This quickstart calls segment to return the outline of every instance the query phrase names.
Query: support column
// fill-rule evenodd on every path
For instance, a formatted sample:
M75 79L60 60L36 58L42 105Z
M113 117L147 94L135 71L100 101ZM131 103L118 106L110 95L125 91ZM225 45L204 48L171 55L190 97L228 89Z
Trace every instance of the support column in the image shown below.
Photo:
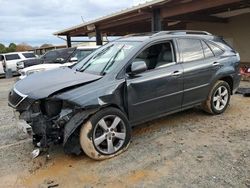
M157 31L161 31L162 29L161 17L160 13L160 9L154 9L152 13L151 26L151 30L152 32Z
M96 34L96 45L102 45L103 44L102 37L100 30L99 30L97 26L95 30Z
M72 45L71 44L71 38L68 34L66 37L67 41L67 46L69 49Z

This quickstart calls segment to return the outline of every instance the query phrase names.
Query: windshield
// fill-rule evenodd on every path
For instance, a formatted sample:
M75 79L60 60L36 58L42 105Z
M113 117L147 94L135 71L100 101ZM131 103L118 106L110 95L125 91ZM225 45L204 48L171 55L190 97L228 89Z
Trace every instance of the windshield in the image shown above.
M109 72L128 56L135 48L139 43L140 42L112 42L102 47L95 52L91 58L86 58L81 61L72 68L74 68L78 71L84 72L88 72L96 74L103 75Z

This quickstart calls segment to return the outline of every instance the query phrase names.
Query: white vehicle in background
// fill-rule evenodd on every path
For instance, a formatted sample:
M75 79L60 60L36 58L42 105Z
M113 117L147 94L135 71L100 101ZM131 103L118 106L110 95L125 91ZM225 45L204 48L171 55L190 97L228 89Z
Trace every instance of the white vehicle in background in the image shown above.
M5 74L3 66L3 56L0 55L0 76L4 75Z
M0 62L2 66L0 66L0 75L2 72L1 73L2 69L1 71L2 68L4 72L3 74L7 71L5 70L11 69L13 73L17 72L16 66L17 62L21 61L22 60L31 59L36 58L35 54L32 52L28 52L29 51L25 52L15 52L0 54Z
M70 66L76 63L86 57L99 47L100 46L80 46L82 47L77 47L72 54L68 57L66 61L62 57L58 56L56 57L55 61L53 61L50 63L44 63L32 66L22 69L18 70L21 75L19 78L20 80L25 78L30 75L35 73L49 70L56 69L56 68ZM57 50L53 50L56 51L61 51L64 49L59 49ZM60 54L59 52L58 54ZM64 54L63 56L65 56Z

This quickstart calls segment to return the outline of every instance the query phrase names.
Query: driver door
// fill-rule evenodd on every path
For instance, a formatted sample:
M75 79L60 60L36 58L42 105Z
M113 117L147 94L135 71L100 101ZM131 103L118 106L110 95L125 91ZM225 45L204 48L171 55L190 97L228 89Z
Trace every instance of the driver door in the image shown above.
M127 91L128 111L129 117L131 124L136 124L148 120L156 118L160 116L169 112L177 110L181 108L183 95L183 80L182 76L183 70L182 66L180 64L176 63L176 59L174 54L173 45L171 42L167 42L169 47L165 47L165 48L157 46L153 51L155 52L151 54L150 53L151 49L147 49L141 53L147 58L144 60L150 69L144 72L134 76L129 76L127 79ZM170 49L171 53L167 52L163 52ZM135 60L141 58L140 54ZM150 54L146 55L145 56L145 51L146 51ZM156 58L152 58L153 55L156 55ZM173 57L168 57L170 53ZM157 64L161 65L158 68ZM148 48L155 47L152 46Z

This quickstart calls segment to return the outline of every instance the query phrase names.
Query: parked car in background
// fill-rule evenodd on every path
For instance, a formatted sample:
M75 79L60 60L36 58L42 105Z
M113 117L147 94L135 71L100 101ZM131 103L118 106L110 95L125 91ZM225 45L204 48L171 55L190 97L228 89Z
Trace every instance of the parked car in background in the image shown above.
M3 66L3 56L0 55L0 76L6 75L5 74L5 72Z
M56 64L60 63L62 64L69 61L78 61L78 59L81 59L81 56L85 56L85 53L88 53L88 47L89 49L89 51L92 52L92 47L90 47L82 46L84 47L77 47L60 49L52 50L47 52L43 55L36 59L32 59L28 60L20 61L17 63L17 70L24 69L24 68L40 64L47 64L56 63ZM70 58L74 57L75 55L75 58L70 60ZM82 52L83 49L85 49L83 53ZM97 48L95 47L93 47L93 48Z
M18 79L22 79L34 73L40 72L43 71L50 70L61 67L70 66L78 62L78 60L81 60L86 57L96 49L99 48L96 46L85 46L81 47L63 49L60 49L47 52L42 58L43 59L43 63L41 64L30 66L26 68L18 70L21 75Z
M17 70L16 66L17 62L22 61L20 60L32 59L36 59L36 57L34 53L32 52L28 52L29 51L25 52L14 52L10 53L0 54L0 62L2 59L2 63L4 72L6 72L7 69L11 69L13 73L17 72Z
M78 154L82 151L91 158L98 160L110 158L123 152L129 145L131 137L131 127L166 115L188 109L197 106L201 106L203 110L213 115L222 114L228 107L231 95L237 90L241 77L239 72L240 64L240 56L235 50L225 43L223 39L203 31L164 31L160 32L140 35L130 35L108 43L97 50L92 54L78 63L74 66L61 68L43 73L38 73L17 82L9 94L9 105L20 113L20 119L25 120L33 129L33 142L36 147L47 148L49 144L62 142L65 152Z

